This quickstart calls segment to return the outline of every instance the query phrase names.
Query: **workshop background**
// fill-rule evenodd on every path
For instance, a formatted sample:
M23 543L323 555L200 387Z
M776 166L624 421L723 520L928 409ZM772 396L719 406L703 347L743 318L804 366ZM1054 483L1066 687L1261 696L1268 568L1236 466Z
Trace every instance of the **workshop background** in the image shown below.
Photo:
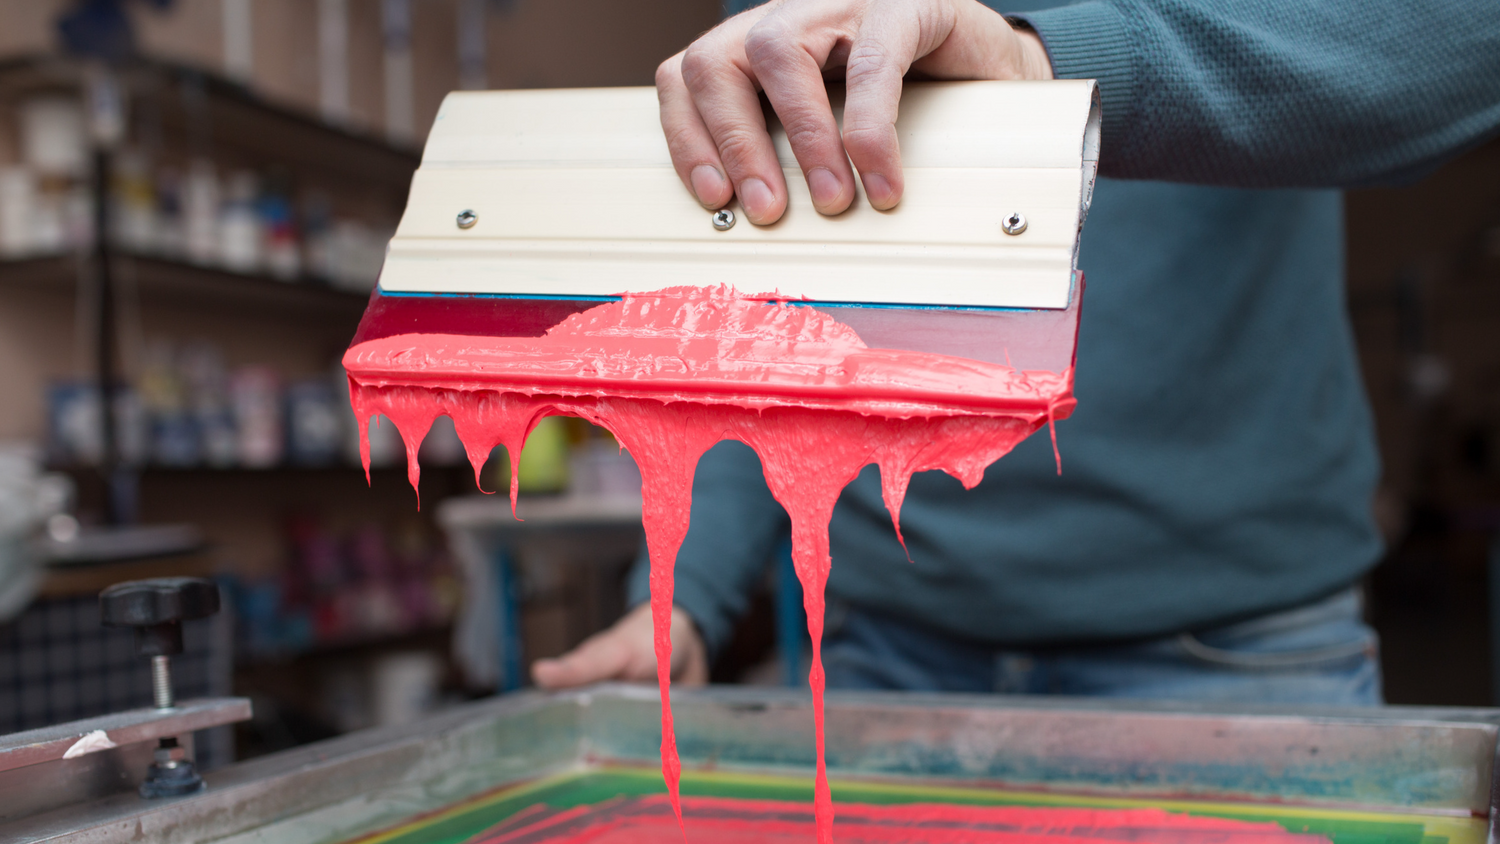
M622 578L639 538L638 474L604 432L572 419L540 426L521 461L524 529L511 522L505 502L481 496L451 426L437 426L422 446L421 510L405 479L404 456L389 424L374 430L371 486L366 486L339 359L360 318L439 102L452 89L650 85L655 65L719 19L719 0L0 0L0 734L150 703L149 673L123 632L98 627L97 592L112 582L172 574L214 576L225 592L226 612L190 625L178 667L179 697L235 693L253 698L256 720L204 743L206 768L371 725L408 721L445 704L523 685L530 660L563 652L623 611ZM1490 142L1412 186L1347 195L1349 298L1386 469L1375 507L1391 550L1368 584L1391 703L1500 705L1495 641L1500 631L1500 389L1500 142ZM713 673L719 681L781 683L800 675L800 638L784 567L771 560L763 594ZM503 488L509 469L502 450L480 474L485 489Z

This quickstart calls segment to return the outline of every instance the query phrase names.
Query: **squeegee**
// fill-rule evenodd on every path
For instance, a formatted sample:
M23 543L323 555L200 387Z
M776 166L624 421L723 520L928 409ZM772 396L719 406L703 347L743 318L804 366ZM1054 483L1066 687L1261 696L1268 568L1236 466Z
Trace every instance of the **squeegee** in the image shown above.
M1067 414L1082 287L1075 258L1097 166L1099 108L1093 81L909 83L902 94L897 129L907 188L898 208L877 212L859 195L847 211L832 217L816 213L782 128L767 114L790 194L786 214L772 226L753 226L735 203L718 210L703 209L675 175L660 126L654 88L452 92L437 115L400 224L344 365L357 386L442 385L565 396L627 395L655 399L872 409L903 414L1042 409L1058 419ZM607 303L654 295L664 298L659 321L637 325L633 336L560 329ZM782 306L698 323L684 313L679 297L694 288ZM850 329L840 346L787 354L807 325L768 324L822 318ZM925 371L890 372L891 360L912 352L934 355ZM693 341L713 345L710 355L679 353ZM435 345L408 342L414 335L449 338Z

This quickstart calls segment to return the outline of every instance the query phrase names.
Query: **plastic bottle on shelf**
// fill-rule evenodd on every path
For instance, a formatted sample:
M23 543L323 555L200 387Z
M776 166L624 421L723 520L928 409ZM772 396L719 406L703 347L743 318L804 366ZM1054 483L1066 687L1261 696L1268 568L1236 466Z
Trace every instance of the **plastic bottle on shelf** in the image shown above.
M337 287L355 292L367 292L374 288L384 261L385 251L392 231L371 226L361 221L343 219L334 221L327 235L327 262L330 281Z
M181 379L186 389L188 409L197 429L202 463L217 468L226 468L234 465L238 458L238 439L229 398L228 374L220 350L211 343L203 341L185 345L178 360Z
M158 247L158 207L154 185L146 159L138 150L126 150L116 157L111 195L112 235L116 244L127 249L144 253L154 253Z
M187 257L187 236L183 212L183 181L179 172L173 168L163 168L157 172L155 183L156 217L156 253L168 258L181 259Z
M251 468L265 468L277 465L282 461L284 445L280 385L275 372L265 367L249 366L237 370L231 379L231 398L238 441L239 461L243 466Z
M370 696L373 702L373 721L376 726L388 726L409 723L437 708L438 694L444 666L440 658L429 651L405 651L383 654L373 662Z
M82 105L79 98L49 94L26 99L17 109L22 160L29 169L41 176L60 176L76 179L86 176L88 165L88 146Z
M332 387L324 379L312 379L293 384L287 391L288 453L291 462L300 465L326 465L338 461L342 448L342 416Z
M48 441L48 459L52 462L65 465L98 465L103 455L99 393L93 383L61 381L49 384L47 391ZM150 446L149 420L138 392L127 385L119 385L114 392L114 419L118 460L127 465L140 465L146 462Z
M37 202L35 181L30 170L24 166L0 167L0 258L20 258L32 253L35 248L34 220Z
M196 426L188 411L184 386L177 370L172 343L160 338L147 344L139 381L139 392L150 423L150 461L163 466L183 467L196 465L201 458Z
M236 272L247 273L259 272L263 264L263 232L262 219L256 208L258 181L254 173L247 171L238 171L230 178L220 218L220 261L225 268Z
M92 221L88 212L92 208L86 193L71 180L60 176L46 176L35 179L30 210L28 254L58 254L70 248L83 248L92 242Z
M93 198L89 190L82 182L71 182L64 188L53 188L54 182L44 179L43 186L48 195L54 197L54 207L59 208L56 219L62 228L39 247L44 251L71 250L75 251L89 248L93 244L94 234Z
M81 102L77 98L49 94L26 99L17 109L21 160L31 176L33 189L27 252L45 254L86 247L92 239L92 213L84 180L88 171L88 145Z
M303 268L305 275L325 281L332 280L329 238L332 220L331 201L323 191L313 190L305 193L300 202L301 244Z
M263 241L264 264L268 273L279 280L296 281L302 273L301 251L299 246L291 202L288 198L287 178L281 175L273 175L269 180L257 203L257 210L260 216Z
M196 159L189 166L182 186L181 207L184 242L186 257L197 264L213 264L218 262L220 253L220 192L219 183L213 163L205 159Z

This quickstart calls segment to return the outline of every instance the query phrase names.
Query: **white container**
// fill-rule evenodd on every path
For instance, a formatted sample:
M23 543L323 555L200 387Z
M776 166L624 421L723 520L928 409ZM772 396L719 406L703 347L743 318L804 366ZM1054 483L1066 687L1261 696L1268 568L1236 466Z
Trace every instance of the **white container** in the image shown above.
M264 257L262 221L254 205L257 192L256 175L247 171L240 171L231 178L226 202L220 216L220 260L223 266L236 272L253 273L261 269Z
M231 381L231 401L239 445L239 458L241 465L251 468L267 468L282 462L284 449L283 416L279 380L274 372L262 367L246 367L236 372Z
M36 238L34 224L37 202L35 181L30 170L23 166L12 166L0 169L0 256L11 258L23 256L34 251Z
M72 495L72 485L64 476L41 474L38 450L24 443L0 443L0 623L12 618L26 607L41 582L42 561L31 541L43 522L63 511Z
M181 212L184 245L187 257L196 263L205 264L217 263L220 249L219 215L220 211L220 189L213 163L199 158L189 166L181 191Z
M433 653L422 651L389 654L375 662L372 673L372 692L375 725L382 726L411 723L436 708L439 686L443 670L443 662Z
M22 103L18 111L22 158L26 165L39 175L52 176L82 177L86 173L88 164L88 142L85 129L82 105L77 99L58 96L40 96Z
M145 253L155 252L159 244L158 204L153 181L145 157L136 151L128 151L118 156L115 168L111 210L113 215L112 233L117 244L127 249Z

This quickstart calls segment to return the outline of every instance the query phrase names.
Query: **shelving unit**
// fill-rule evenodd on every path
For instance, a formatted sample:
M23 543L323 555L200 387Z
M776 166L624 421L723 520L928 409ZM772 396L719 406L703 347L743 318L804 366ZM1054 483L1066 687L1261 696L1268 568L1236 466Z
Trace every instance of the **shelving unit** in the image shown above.
M333 379L334 365L356 328L369 294L341 288L306 271L291 280L119 245L122 239L110 236L106 250L81 244L65 251L0 258L0 312L10 327L21 327L33 356L11 362L9 389L25 397L7 412L41 415L39 399L49 381L94 381L125 375L139 362L142 342L157 337L212 340L230 366L268 365L287 379ZM52 466L74 480L84 521L99 521L109 502L109 485L123 476L138 497L140 524L192 526L200 540L189 553L92 566L76 562L49 575L42 590L49 601L83 600L114 580L171 574L211 575L245 583L274 580L297 558L288 524L309 519L348 555L354 532L376 523L396 542L415 536L430 550L442 542L431 513L444 497L475 490L470 468L424 466L421 511L401 467L376 467L368 485L360 467L341 462L328 465L283 464L265 468L190 466ZM126 145L149 148L155 161L180 167L195 159L211 160L220 173L244 168L273 173L301 194L314 191L338 217L394 225L419 153L261 99L237 84L192 68L156 61L137 61L116 71L129 116ZM358 636L236 666L235 686L258 697L267 710L304 723L318 720L313 703L320 679L334 663L366 660L378 650L424 650L446 658L449 635L446 624L425 623L380 635ZM78 63L44 55L0 62L0 122L16 105L38 94L84 95L89 71ZM92 203L97 207L110 179L95 172ZM300 678L295 688L274 680L277 675ZM109 155L95 155L95 167L109 167ZM364 577L351 557L349 577ZM267 749L259 739L245 750Z

